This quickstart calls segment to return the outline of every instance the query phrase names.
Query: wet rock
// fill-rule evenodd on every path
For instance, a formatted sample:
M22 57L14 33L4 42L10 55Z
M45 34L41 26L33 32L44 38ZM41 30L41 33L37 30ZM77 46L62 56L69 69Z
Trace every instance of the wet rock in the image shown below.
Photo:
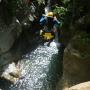
M5 79L6 78L1 78L0 76L0 89L3 90L9 90L11 89L7 89L12 85L10 84L14 84L10 81Z
M21 28L21 26L18 20L17 19L13 17L13 19L11 23L12 24L7 25L4 23L2 18L1 17L0 15L0 74L1 74L3 70L3 66L8 64L12 62L14 59L15 61L16 56L11 53L13 52L10 51L15 41L20 35L22 31Z
M1 69L0 70L2 71L3 66L9 64L14 58L10 52L9 52L7 53L6 53L0 56L0 67Z
M85 82L90 81L90 39L88 34L84 32L80 32L74 36L73 37L68 44L64 51L63 64L63 75L62 80L60 80L58 85L57 87L59 88L56 90L67 90L72 86L77 85L77 84ZM71 89L74 90L80 90L78 89ZM58 89L60 88L62 87L64 89ZM82 90L86 90L84 89L79 89ZM88 90L90 89L85 89Z
M17 66L16 66L14 62L4 67L4 72L3 72L1 77L2 77L14 83L19 79L20 75L20 68Z
M90 90L90 81L82 83L76 85L69 88L69 90Z
M75 36L71 41L66 48L64 52L64 64L63 62L64 68L64 72L63 76L66 81L67 82L69 87L73 85L75 85L79 83L85 82L90 80L90 70L89 72L90 68L90 49L89 45L90 47L89 39L87 35L87 33L79 33L79 35Z
M14 18L13 19L13 20L11 24L9 25L5 25L7 24L3 23L2 19L0 17L0 54L7 52L12 46L16 38L20 35L21 31L21 27L19 23L16 21L18 19Z

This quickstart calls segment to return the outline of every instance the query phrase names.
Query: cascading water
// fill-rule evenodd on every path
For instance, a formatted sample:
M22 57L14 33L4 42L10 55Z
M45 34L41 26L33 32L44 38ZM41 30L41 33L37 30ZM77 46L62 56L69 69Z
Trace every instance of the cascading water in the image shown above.
M47 15L50 10L51 12L51 0L48 0L47 2L47 6L45 8L45 14Z
M12 84L9 88L3 89L6 90L55 90L55 86L57 81L57 77L58 79L62 74L62 61L60 61L60 58L63 56L59 56L59 57L58 59L58 55L62 55L63 53L62 54L63 49L60 53L55 42L52 42L49 47L46 45L40 45L35 49L31 52L24 56L23 59L22 59L20 64L22 68L21 77L13 86ZM50 0L48 0L47 5L48 6L44 9L46 10L45 13L45 14L49 12L51 10L50 5ZM36 39L35 41L37 41ZM61 72L60 70L61 68Z
M50 45L50 47L45 46L47 45L42 46L40 45L33 51L29 54L26 55L22 61L23 63L20 65L23 66L22 69L22 77L19 81L18 80L16 84L11 86L10 89L11 90L51 90L50 87L48 79L47 81L48 76L47 76L49 72L49 68L50 64L51 63L53 59L52 60L53 55L58 54L58 50L56 45L55 42L52 42Z

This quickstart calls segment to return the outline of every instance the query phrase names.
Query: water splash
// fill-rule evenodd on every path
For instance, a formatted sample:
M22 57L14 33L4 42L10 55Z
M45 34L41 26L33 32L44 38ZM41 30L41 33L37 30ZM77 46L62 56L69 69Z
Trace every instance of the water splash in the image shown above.
M45 8L45 15L47 15L49 11L50 13L51 9L51 0L47 0L47 6Z
M22 67L22 76L23 78L18 81L14 86L13 87L12 85L10 90L49 90L49 88L47 78L47 74L49 70L49 65L52 59L51 59L53 55L53 54L57 54L58 52L58 50L54 42L49 46L51 47L43 46L38 46L38 48L29 54L27 54L25 59L22 60L23 64L22 62L23 69ZM45 84L46 86L46 87L44 86Z

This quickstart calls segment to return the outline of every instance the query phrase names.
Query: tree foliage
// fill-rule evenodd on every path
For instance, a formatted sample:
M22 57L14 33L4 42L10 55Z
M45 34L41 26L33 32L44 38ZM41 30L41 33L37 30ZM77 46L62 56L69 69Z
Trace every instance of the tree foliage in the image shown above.
M89 27L90 29L90 7L89 9L90 5L90 0L58 0L62 3L60 4L58 4L58 3L54 5L54 9L53 10L56 15L57 13L58 18L62 21L61 32L63 32L61 36L62 36L61 42L69 42L70 39L76 34L80 34L82 38L82 34L79 33L84 32L86 32L87 36L86 34L86 37L84 37L84 40L87 40L87 37L90 41L89 33L90 33Z
M89 4L90 6L90 1L88 0L61 0L62 4L60 5L57 4L55 7L54 12L58 14L59 14L60 17L64 16L63 17L66 23L66 20L68 24L68 21L74 24L77 22L79 22L77 21L83 18L83 17L87 17L90 13ZM81 22L83 23L83 19ZM88 19L90 18L86 18ZM86 20L88 21L90 20Z

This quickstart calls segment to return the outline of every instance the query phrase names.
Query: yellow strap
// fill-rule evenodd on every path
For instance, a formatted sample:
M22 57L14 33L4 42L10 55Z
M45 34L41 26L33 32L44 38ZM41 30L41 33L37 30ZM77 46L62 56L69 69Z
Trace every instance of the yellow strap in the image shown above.
M51 33L46 33L42 36L44 36L44 39L50 39L54 37Z

